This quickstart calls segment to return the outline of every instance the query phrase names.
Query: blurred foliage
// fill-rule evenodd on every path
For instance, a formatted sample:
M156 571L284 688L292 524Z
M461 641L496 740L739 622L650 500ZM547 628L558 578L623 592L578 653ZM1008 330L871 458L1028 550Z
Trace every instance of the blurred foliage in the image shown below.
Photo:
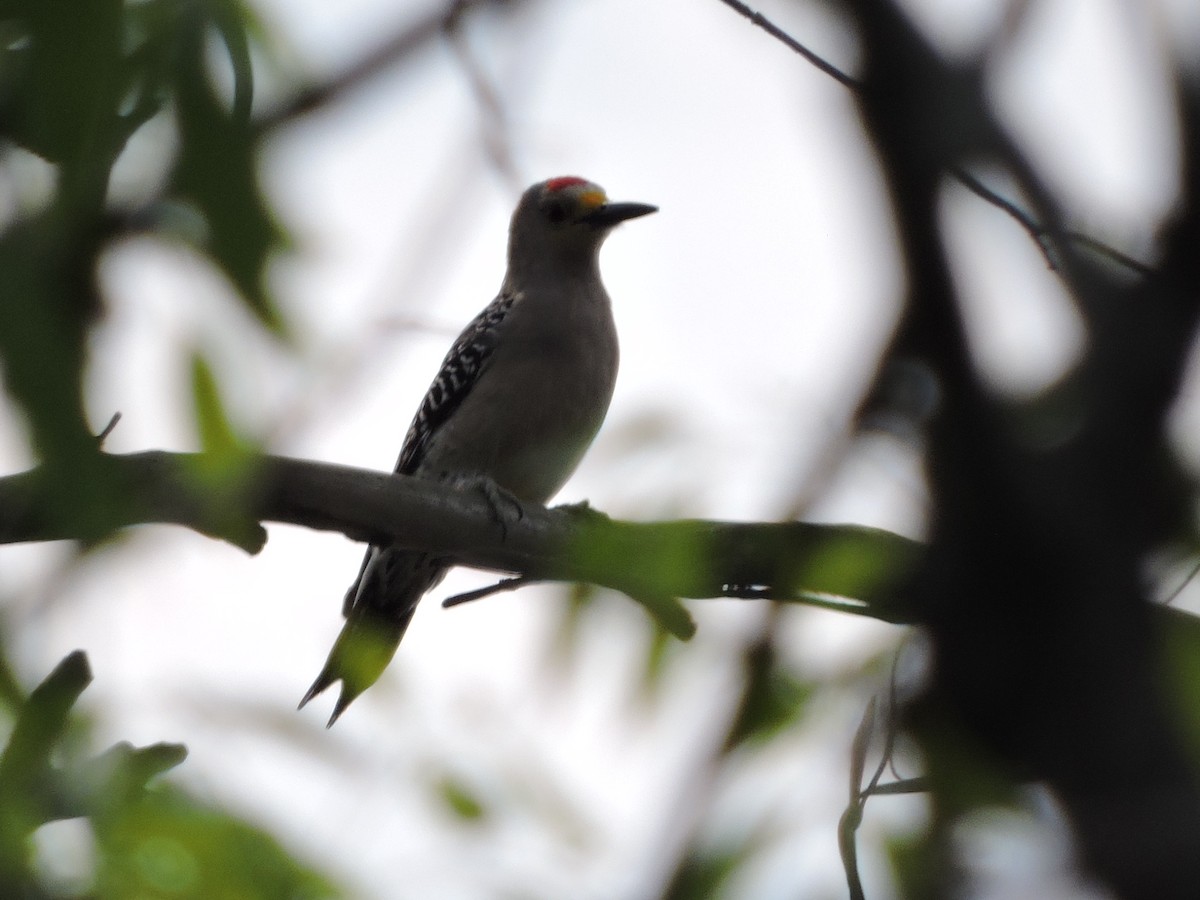
M125 500L97 462L96 424L86 420L83 385L89 332L105 315L108 303L96 280L98 261L112 245L133 234L185 244L221 274L260 327L283 341L288 334L264 278L271 255L286 248L286 238L262 194L256 166L261 130L254 120L253 58L271 59L265 33L241 0L94 0L69 6L44 0L0 0L0 172L33 153L54 170L49 191L17 189L13 208L0 209L0 360L5 388L28 421L32 444L50 486L48 516L71 522L94 543L108 537ZM0 765L0 897L55 896L56 882L38 867L33 848L45 823L70 818L85 822L94 848L83 893L99 897L321 897L334 893L327 881L295 862L271 837L154 779L184 759L183 747L118 745L92 759L83 758L87 729L72 708L90 678L83 655L75 654L26 699L9 677L15 725ZM720 757L753 753L802 723L813 689L776 656L771 634L747 648L744 691ZM683 572L709 569L708 548L695 534L657 548L657 570L641 572L633 595L647 610L642 700L653 699L682 653L675 639L694 634L692 615L665 587ZM211 357L197 350L189 360L194 421L206 461L195 477L204 484L227 486L253 474L254 447L231 423ZM800 562L791 582L838 594L888 580L895 555L868 542L868 547L832 546ZM136 200L114 201L109 194L112 172L131 138L152 120L168 135L161 150L172 155L161 184L142 184ZM708 896L755 853L753 844L689 854L673 896ZM480 824L498 816L489 800L462 778L446 773L429 785L445 810L460 824ZM581 635L594 591L577 588L560 633L558 662L566 662ZM250 547L262 536L241 533L236 510L212 510L213 532ZM588 549L603 566L620 550L594 542Z
M292 898L309 900L339 895L327 878L296 862L271 836L249 824L200 802L179 788L153 783L157 776L183 762L187 752L181 745L159 744L138 749L122 742L94 758L79 758L75 748L87 741L83 721L72 708L92 678L85 655L78 651L67 657L13 712L14 720L8 742L0 756L0 896L7 898L48 898L80 895L78 888L62 893L53 872L46 872L33 851L36 835L45 824L70 818L85 822L95 852L73 862L72 869L84 868L85 895L107 898Z
M204 505L203 516L208 534L225 540L253 554L265 547L267 535L261 523L244 513L240 503L230 498L248 495L257 471L257 445L238 433L225 408L219 389L216 375L203 355L195 353L191 361L193 410L202 452L194 457L188 467L189 474L202 489L196 496Z
M676 870L674 879L662 896L663 900L692 900L724 896L728 883L740 867L747 863L751 856L752 847L736 845L710 849L693 845Z
M1175 719L1192 756L1200 767L1200 617L1192 613L1167 606L1157 608L1159 633L1163 644L1163 656L1168 700L1172 703Z
M781 663L771 640L765 639L753 643L745 653L746 673L742 699L726 737L724 751L728 752L745 743L763 743L799 723L803 718L816 686L799 678Z
M71 521L91 540L105 538L124 499L98 463L96 429L85 418L83 381L89 332L105 316L107 301L97 285L97 265L107 248L131 233L185 242L227 277L234 292L272 334L284 332L263 277L268 259L285 241L261 194L256 169L257 139L252 119L251 45L263 35L239 0L96 0L68 4L38 0L3 0L0 4L0 171L13 186L13 201L0 212L0 361L5 389L27 418L33 449L47 474L48 517ZM72 654L25 699L13 678L4 678L14 724L0 760L0 897L87 896L110 898L317 898L337 895L328 880L298 863L271 836L170 786L153 783L156 776L184 761L184 747L164 744L137 749L122 743L91 759L79 757L88 740L84 721L72 708L91 677L83 654ZM156 117L173 132L161 149L174 154L164 184L149 184L135 206L117 204L108 196L111 174L132 135ZM235 434L224 412L215 375L199 356L192 367L198 432L224 478L245 462L251 448ZM43 825L65 819L83 821L92 846L84 886L65 887L41 867L33 850ZM47 192L22 183L23 154L35 154L54 170ZM212 68L227 65L231 80ZM231 97L219 85L231 82Z
M52 164L55 175L48 197L19 195L15 208L0 211L0 266L6 289L0 301L0 352L6 389L27 416L36 453L54 474L55 515L90 523L97 538L109 527L104 513L122 501L96 470L94 432L84 413L82 383L87 332L105 312L105 302L96 285L97 262L109 245L131 233L144 233L188 242L226 276L257 319L278 333L281 327L263 278L269 255L283 246L283 235L263 200L256 172L256 135L249 115L251 104L249 15L237 0L108 0L72 5L69 16L61 4L29 0L0 3L0 168L26 151ZM168 178L135 207L116 207L107 197L112 171L130 138L152 118L172 123L174 155ZM214 38L225 48L233 78L233 97L223 98L209 47ZM196 227L174 230L180 206L191 210Z
M99 259L115 243L134 234L183 243L224 276L259 328L283 341L288 335L265 278L269 260L288 243L259 185L252 58L266 37L240 0L91 0L68 5L50 0L0 0L0 170L14 186L14 201L0 212L0 359L5 389L26 417L34 450L47 474L48 517L70 522L92 542L107 537L125 501L98 463L96 430L85 414L83 385L89 334L107 310L96 276ZM88 758L86 724L74 707L91 678L85 657L76 652L26 697L0 657L0 702L11 713L11 731L0 758L0 897L207 898L319 898L338 894L327 879L296 860L273 836L155 779L184 760L185 748L167 743L138 748L123 743ZM776 605L749 638L723 646L742 663L725 729L680 788L696 812L662 896L678 899L732 895L731 884L762 855L770 829L765 821L736 823L735 834L708 840L713 797L745 767L795 738L812 714L817 686L786 661L780 634L792 611ZM783 560L776 587L810 593L804 601L820 604L823 596L861 599L864 605L827 604L898 622L889 588L913 558L913 542L863 528L789 558L777 548L762 548ZM646 609L639 700L653 699L684 654L673 640L696 632L691 614L666 586L721 570L700 530L680 531L654 551L655 565L632 575L629 593ZM934 795L946 821L964 810L1014 803L1017 782L977 738L937 717L921 723L918 710L911 727L934 774ZM211 463L195 476L223 483L249 476L255 448L232 426L210 358L197 352L190 361L196 431ZM1167 675L1194 758L1200 755L1200 619L1168 609L1161 616ZM111 175L131 138L152 119L164 126L171 158L166 177L135 201L115 202L109 195ZM67 891L39 861L34 848L47 824L69 819L84 824L94 850L83 862L83 883ZM933 894L943 847L923 834L891 847L898 878L908 897ZM467 780L447 769L430 784L442 808L459 824L493 823L503 812ZM581 586L565 609L555 662L566 663L583 636L595 592ZM850 839L884 766L864 788L869 728L850 749ZM30 153L52 168L55 177L46 192L21 184L16 163ZM581 548L599 569L621 565L622 546L593 540ZM1030 406L1039 435L1062 423L1062 410ZM890 406L918 408L908 416L924 421L932 398L920 392ZM878 685L879 671L871 659L845 678ZM228 533L240 527L233 510L215 529ZM977 480L987 454L979 454L968 470ZM980 534L990 541L992 522L984 515Z
M446 774L437 780L434 786L435 791L443 806L459 820L468 823L480 823L488 817L488 806L478 792L463 779L451 774Z
M219 478L227 477L231 469L235 471L245 465L253 455L254 448L245 439L238 435L225 409L221 399L216 376L208 362L202 355L197 354L192 357L192 392L197 428L204 457L202 463L216 466L213 476Z

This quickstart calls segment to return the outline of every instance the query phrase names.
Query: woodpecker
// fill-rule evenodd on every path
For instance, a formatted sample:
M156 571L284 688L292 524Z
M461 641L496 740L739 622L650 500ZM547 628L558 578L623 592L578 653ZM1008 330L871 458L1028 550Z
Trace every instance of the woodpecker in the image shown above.
M651 204L610 202L601 187L580 177L556 177L531 186L521 197L510 223L506 274L498 296L465 327L446 355L409 428L394 471L427 479L480 483L495 496L509 495L518 502L546 503L570 476L600 427L612 397L618 366L618 343L609 298L599 275L598 255L605 238L618 223L657 211ZM331 726L355 698L377 680L393 657L421 597L440 582L448 567L436 554L379 545L370 546L342 604L345 624L320 673L300 703L300 708L339 679L342 688L327 726Z

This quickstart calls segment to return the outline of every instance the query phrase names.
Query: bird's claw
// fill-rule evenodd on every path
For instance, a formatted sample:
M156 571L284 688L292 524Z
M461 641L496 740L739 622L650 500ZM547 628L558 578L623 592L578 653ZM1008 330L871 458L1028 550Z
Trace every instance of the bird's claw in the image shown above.
M500 485L493 479L485 475L474 474L469 476L455 478L456 485L465 489L473 489L479 491L487 502L492 520L500 527L502 540L507 540L508 532L508 522L510 518L518 522L524 519L525 513L522 503L513 493ZM511 515L506 516L505 506Z
M604 520L609 520L609 516L602 512L593 508L586 499L575 503L564 504L560 504L554 507L554 511L560 511L581 520L599 521Z

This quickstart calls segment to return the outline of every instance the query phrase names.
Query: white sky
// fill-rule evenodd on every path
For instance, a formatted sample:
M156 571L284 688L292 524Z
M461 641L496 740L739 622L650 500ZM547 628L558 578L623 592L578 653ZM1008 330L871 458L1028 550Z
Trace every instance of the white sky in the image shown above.
M646 638L642 613L622 597L604 598L570 667L553 668L548 647L561 603L554 591L528 590L445 612L436 601L487 579L469 572L452 578L422 607L390 672L327 733L328 697L294 711L338 630L341 594L355 573L361 548L337 536L272 526L269 546L257 559L178 529L146 528L55 577L64 548L5 548L0 590L26 618L16 662L31 683L71 648L86 648L97 676L84 705L103 715L97 742L180 740L192 750L181 774L189 783L267 824L371 898L513 896L635 899L654 887L680 802L737 682L731 661L762 610L737 602L693 602L701 632L650 708L634 698ZM903 287L877 177L848 93L713 0L591 0L569 4L532 3L509 22L471 19L466 42L499 91L520 186L557 174L580 174L600 182L613 198L654 202L662 212L619 229L601 258L622 341L622 375L607 425L562 500L586 499L613 516L775 519L842 422L887 335ZM455 54L444 44L280 137L263 158L264 181L297 246L272 274L298 342L298 360L256 335L219 278L188 254L139 241L113 252L103 272L113 311L95 340L90 406L97 424L119 409L125 415L108 449L191 448L185 352L200 346L215 360L240 424L284 453L386 469L449 341L500 285L507 218L518 189L490 166L480 145L481 114ZM1135 252L1150 253L1150 231L1172 198L1175 157L1155 59L1158 35L1186 33L1187 3L1145 5L1108 0L1035 1L1024 29L995 65L994 100L1086 229ZM893 628L800 610L787 623L799 671L840 683L821 696L809 727L771 759L751 764L715 798L729 837L767 815L773 840L731 897L840 896L844 888L835 844L850 741L866 696L860 683L838 679L898 637ZM982 366L997 388L1022 395L1048 383L1081 350L1082 330L1035 249L1002 214L959 190L946 193L946 225ZM430 3L258 1L257 6L292 48L294 65L315 75L332 71ZM919 530L923 507L915 462L884 441L859 446L812 513L823 519ZM926 0L911 3L949 53L964 52L999 27L1006 3ZM854 40L824 6L763 0L758 7L833 63L853 67ZM429 772L454 774L511 814L474 831L446 828L424 783ZM881 829L919 813L919 804L883 800L868 808L863 867L872 900L889 896L879 846ZM0 433L0 457L13 469L28 461L17 428ZM134 149L131 178L153 166L153 149ZM1152 22L1147 10L1171 8L1175 19Z

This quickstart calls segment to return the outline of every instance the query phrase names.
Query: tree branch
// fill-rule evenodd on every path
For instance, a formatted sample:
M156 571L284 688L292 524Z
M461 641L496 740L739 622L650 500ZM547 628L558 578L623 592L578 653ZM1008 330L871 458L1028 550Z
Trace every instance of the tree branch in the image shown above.
M255 124L260 133L273 130L335 103L347 94L401 62L437 39L450 33L462 16L476 8L484 6L503 7L514 5L514 0L451 0L442 7L430 10L374 49L325 82L308 87L258 119Z
M726 5L755 25L763 30L801 56L814 66L846 87L856 91L862 86L859 81L827 61L786 32L761 13L752 9L738 0L720 0Z
M232 467L204 455L152 451L127 455L98 454L101 470L127 500L123 508L91 511L83 519L102 518L109 529L152 523L175 523L255 552L266 539L259 522L277 522L342 533L355 540L399 545L434 552L451 564L519 574L530 580L584 582L623 591L661 616L664 598L749 597L826 605L895 623L912 622L911 612L891 590L917 561L920 544L889 532L860 526L802 523L737 523L703 520L638 523L617 521L583 506L545 508L525 503L521 518L500 522L484 493L416 478L277 456L254 457ZM0 543L86 538L95 532L79 526L80 515L54 517L44 502L51 474L42 468L0 478Z
M949 173L971 192L1007 214L1023 228L1041 251L1050 269L1059 273L1070 283L1063 266L1063 242L1080 246L1141 276L1149 276L1153 268L1105 243L1082 232L1055 226L1060 218L1047 190L1013 143L993 124L982 143L989 154L1000 157L1035 200L1035 205L1041 209L1043 222L986 186L962 167L953 167ZM851 91L861 92L863 83L826 60L793 37L761 13L752 9L740 0L719 0L724 4L802 57L815 67Z

